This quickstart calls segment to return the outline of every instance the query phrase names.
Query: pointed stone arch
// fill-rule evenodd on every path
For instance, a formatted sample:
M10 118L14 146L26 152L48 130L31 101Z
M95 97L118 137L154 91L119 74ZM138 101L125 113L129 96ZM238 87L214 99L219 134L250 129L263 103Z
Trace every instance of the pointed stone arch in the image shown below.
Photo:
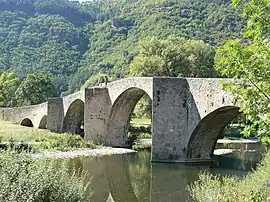
M63 125L63 132L65 132L73 134L81 134L79 135L83 136L83 128L82 128L84 120L84 103L82 100L78 99L77 99L73 101L68 108L68 109L64 118Z
M217 141L220 133L224 126L231 122L234 118L240 114L239 107L233 106L227 106L216 109L203 118L198 124L192 133L187 146L187 159L211 159Z
M135 107L138 102L146 93L143 89L135 87L132 87L127 89L119 95L112 105L106 130L107 132L106 140L105 141L107 145L109 145L117 147L129 147L131 146L129 142L128 141L127 135L129 128L130 121L131 115Z

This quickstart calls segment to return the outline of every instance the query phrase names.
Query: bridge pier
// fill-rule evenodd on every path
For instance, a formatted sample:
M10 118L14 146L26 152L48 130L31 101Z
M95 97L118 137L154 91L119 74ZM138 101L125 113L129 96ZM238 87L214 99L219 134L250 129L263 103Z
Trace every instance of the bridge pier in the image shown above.
M181 162L185 163L187 160L186 152L187 148L186 147L193 129L200 120L200 116L196 106L196 104L190 92L188 83L186 79L174 78L154 78L153 83L152 122L152 149L151 162Z
M59 97L57 98L49 98L47 108L48 106L47 111L48 114L47 119L47 129L48 129L53 132L61 133L63 129L64 113L63 102L63 98Z
M85 89L85 98L84 127L85 137L83 137L87 140L91 140L100 143L106 144L106 126L111 106L111 102L109 94L107 88L92 88L90 89Z

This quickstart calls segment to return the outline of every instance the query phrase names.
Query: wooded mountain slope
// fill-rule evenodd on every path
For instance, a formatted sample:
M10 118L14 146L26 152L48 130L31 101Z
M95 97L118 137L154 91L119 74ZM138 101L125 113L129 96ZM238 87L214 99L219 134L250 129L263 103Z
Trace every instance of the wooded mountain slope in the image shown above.
M93 77L100 72L108 73L113 79L129 75L129 65L140 50L140 41L154 36L160 39L165 39L170 36L183 37L187 39L199 39L216 47L222 44L229 38L240 38L243 27L243 23L236 10L230 7L230 1L226 0L111 0L89 1L81 4L77 1L59 0L0 0L0 73L10 70L23 79L28 73L37 72L45 72L52 75L56 90L56 95L70 93L81 87L87 80L94 81Z

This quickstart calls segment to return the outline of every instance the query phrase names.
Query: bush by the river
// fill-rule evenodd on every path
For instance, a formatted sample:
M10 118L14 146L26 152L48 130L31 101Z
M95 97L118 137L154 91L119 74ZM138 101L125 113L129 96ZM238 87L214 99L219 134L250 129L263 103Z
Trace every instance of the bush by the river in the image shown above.
M245 177L241 179L234 177L226 177L216 176L209 174L205 173L199 175L199 180L189 187L189 190L194 200L200 202L240 202L270 202L270 152L268 152L264 159L258 167L256 171L250 173Z
M65 164L57 164L47 160L35 160L25 153L17 153L13 151L0 152L0 201L11 202L21 202L25 201L46 202L52 201L59 202L72 202L79 201L81 202L86 201L89 196L89 182L85 182L84 178L85 176L69 169Z

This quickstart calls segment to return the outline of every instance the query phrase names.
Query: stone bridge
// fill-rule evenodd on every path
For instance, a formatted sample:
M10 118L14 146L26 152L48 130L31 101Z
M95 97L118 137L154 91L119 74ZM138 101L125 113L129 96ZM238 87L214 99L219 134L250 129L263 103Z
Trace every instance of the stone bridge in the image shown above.
M30 126L38 128L45 128L58 133L65 132L78 134L84 129L84 138L110 146L119 147L130 147L127 136L131 115L137 102L147 93L152 100L152 151L151 160L154 162L168 162L201 163L210 162L220 130L239 114L239 107L235 106L229 94L221 89L220 84L223 79L213 78L180 78L158 77L132 77L109 83L107 87L98 87L83 90L65 97L55 98L49 99L48 102L33 106L20 107L16 108L0 108L0 119L9 121L26 126Z

